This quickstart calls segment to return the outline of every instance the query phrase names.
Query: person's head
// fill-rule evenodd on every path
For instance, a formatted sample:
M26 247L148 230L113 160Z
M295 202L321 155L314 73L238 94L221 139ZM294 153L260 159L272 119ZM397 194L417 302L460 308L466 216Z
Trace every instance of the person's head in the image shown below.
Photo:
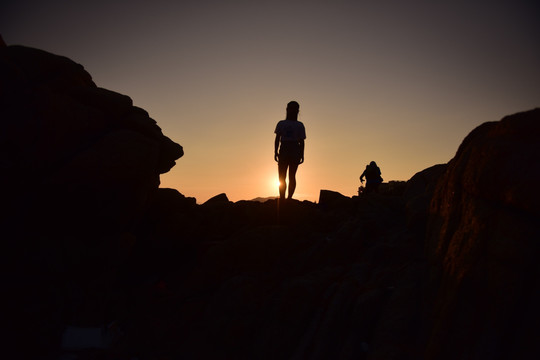
M376 161L371 161L369 165L372 166L376 166L378 165L374 162Z
M291 120L296 120L298 119L299 107L299 103L295 101L291 101L287 104L286 113L286 119Z

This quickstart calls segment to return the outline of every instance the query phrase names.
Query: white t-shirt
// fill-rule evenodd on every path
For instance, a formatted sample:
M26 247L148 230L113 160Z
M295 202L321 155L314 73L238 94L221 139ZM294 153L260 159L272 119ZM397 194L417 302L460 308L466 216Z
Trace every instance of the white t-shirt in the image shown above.
M299 141L307 138L306 137L305 128L302 122L295 120L282 120L277 123L277 125L275 130L275 134L280 135L282 141Z

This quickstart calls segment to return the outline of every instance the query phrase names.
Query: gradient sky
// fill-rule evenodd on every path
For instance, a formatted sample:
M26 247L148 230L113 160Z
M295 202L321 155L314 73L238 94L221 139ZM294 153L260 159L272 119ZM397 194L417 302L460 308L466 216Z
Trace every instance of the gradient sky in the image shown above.
M298 170L296 198L317 201L321 188L338 191L347 196L356 195L360 175L368 162L374 160L379 164L384 180L407 180L416 173L432 165L450 161L466 134L483 122L500 120L503 116L540 106L540 7L537 1L433 1L341 1L249 0L137 1L47 1L3 0L0 6L0 33L8 45L17 44L38 48L67 57L83 65L99 86L131 96L135 105L147 110L166 135L184 147L185 154L171 171L161 177L162 187L171 187L202 202L224 191L232 201L277 195L277 166L273 159L274 128L277 122L284 118L286 102L293 100L300 102L300 118L307 131L305 162Z

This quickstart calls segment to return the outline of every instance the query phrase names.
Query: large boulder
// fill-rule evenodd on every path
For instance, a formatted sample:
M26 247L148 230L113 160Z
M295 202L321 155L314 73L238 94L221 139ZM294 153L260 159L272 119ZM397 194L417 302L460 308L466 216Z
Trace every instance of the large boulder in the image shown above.
M430 208L427 243L427 254L433 265L431 282L433 310L427 322L427 358L440 359L468 358L475 359L538 358L540 354L537 341L540 337L539 283L540 271L538 260L540 253L540 193L538 185L540 178L540 108L506 117L498 122L484 123L466 137L437 187Z
M12 294L14 323L8 325L28 345L23 349L39 353L56 346L65 325L100 326L118 316L117 310L122 308L115 286L120 272L137 238L138 224L149 200L159 187L159 175L168 171L183 154L182 147L166 137L146 111L133 105L129 97L97 86L82 66L65 57L22 46L6 46L0 43L0 172L0 195L2 199L0 228L3 245L4 264L10 270L6 290Z
M319 205L324 208L327 209L348 207L353 203L351 198L344 195L338 192L329 190L323 190L320 190L319 201Z
M48 214L53 203L55 208L55 219L67 218L78 223L81 218L92 217L93 221L83 220L94 228L106 222L125 226L139 215L150 193L158 188L160 174L168 171L183 154L182 147L164 136L154 120L149 117L147 112L134 106L128 96L97 87L82 66L64 57L51 54L44 51L18 46L9 46L0 49L0 72L2 79L0 105L2 133L0 140L0 149L2 153L0 188L8 204L7 211L11 214L18 209L17 217L22 217L27 209L39 208ZM17 206L24 202L24 210Z

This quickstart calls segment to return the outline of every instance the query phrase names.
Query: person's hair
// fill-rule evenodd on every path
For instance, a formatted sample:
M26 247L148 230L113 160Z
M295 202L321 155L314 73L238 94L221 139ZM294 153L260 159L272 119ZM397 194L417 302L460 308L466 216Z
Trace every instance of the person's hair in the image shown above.
M287 104L286 113L286 119L289 120L296 120L298 119L299 107L299 103L295 101L291 101Z
M372 166L376 166L378 165L374 162L376 161L371 161L370 164Z

